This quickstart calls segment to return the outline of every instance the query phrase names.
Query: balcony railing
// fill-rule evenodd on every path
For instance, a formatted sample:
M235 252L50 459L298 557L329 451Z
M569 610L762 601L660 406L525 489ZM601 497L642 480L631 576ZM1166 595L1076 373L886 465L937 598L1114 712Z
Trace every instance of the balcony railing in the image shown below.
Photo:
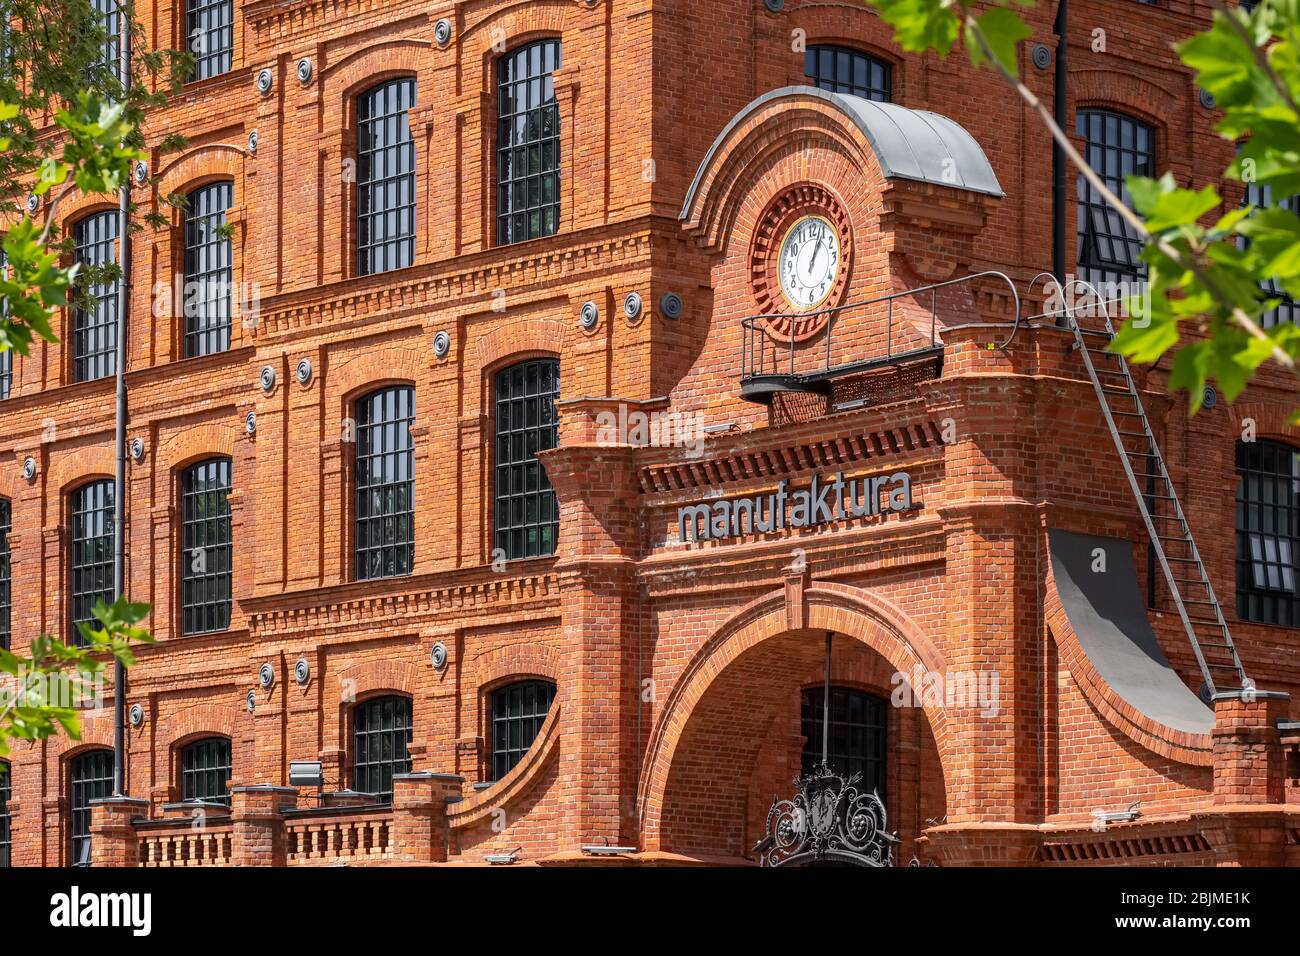
M742 319L741 389L743 398L767 404L777 392L826 392L834 378L941 355L943 347L938 337L940 312L955 292L970 291L983 279L1003 282L1013 303L1014 319L1005 340L997 346L1006 349L1019 331L1021 300L1012 280L1003 272L985 271L950 280L878 296L811 312L769 313ZM769 334L769 329L778 323L805 324L824 321L824 329L806 339L791 333L786 343Z

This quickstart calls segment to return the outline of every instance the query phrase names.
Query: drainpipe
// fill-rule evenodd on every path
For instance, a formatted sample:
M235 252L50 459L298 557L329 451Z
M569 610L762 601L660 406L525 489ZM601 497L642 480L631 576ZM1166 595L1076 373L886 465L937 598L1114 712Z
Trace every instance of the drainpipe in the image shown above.
M1067 174L1068 164L1062 149L1053 140L1053 261L1052 272L1058 282L1064 287L1068 265L1066 237L1067 185ZM1059 0L1054 29L1058 37L1056 50L1053 92L1054 119L1062 130L1069 130L1068 43L1068 0ZM1063 316L1058 318L1058 323L1063 322Z
M113 589L115 599L124 596L126 589L125 575L126 477L126 457L127 394L126 377L128 324L127 320L131 285L129 224L130 178L130 172L119 191L118 226L118 255L120 272L117 295L116 389L115 416L115 471ZM124 796L126 669L119 660L114 667L114 751L113 796ZM134 7L122 2L119 17L119 71L124 97L130 86L130 26Z

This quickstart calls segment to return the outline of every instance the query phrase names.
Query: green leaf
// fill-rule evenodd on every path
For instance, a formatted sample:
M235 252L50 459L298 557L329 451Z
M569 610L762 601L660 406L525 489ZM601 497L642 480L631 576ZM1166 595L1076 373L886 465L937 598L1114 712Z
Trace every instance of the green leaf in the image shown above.
M958 21L956 14L950 9L950 0L873 0L873 4L879 11L883 20L894 28L896 41L905 50L911 52L924 52L933 50L946 57L957 39Z
M993 57L1012 76L1018 76L1016 44L1032 35L1032 31L1016 12L1004 7L994 7L978 17L976 21L978 32L982 34ZM972 65L979 67L989 59L974 32L967 23L964 27L964 40Z

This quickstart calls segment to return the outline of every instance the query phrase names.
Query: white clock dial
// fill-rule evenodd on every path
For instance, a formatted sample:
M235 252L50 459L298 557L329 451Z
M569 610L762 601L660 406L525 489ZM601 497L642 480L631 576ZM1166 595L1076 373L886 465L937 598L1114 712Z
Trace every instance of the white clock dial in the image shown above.
M820 216L810 216L801 219L789 230L781 246L779 257L779 275L781 288L790 303L797 309L812 309L825 300L835 286L840 266L840 246L838 232L833 224Z

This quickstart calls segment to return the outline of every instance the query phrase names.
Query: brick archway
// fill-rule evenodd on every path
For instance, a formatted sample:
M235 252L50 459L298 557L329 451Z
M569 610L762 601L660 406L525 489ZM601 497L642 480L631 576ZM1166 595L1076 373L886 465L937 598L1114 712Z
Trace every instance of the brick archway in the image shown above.
M790 587L759 598L741 610L701 647L675 684L649 740L639 799L643 850L736 858L747 850L750 782L772 765L766 752L782 745L782 715L811 674L821 670L826 632L833 632L837 639L831 675L874 673L876 686L887 694L893 673L945 672L943 655L914 622L882 597L853 587L821 582L806 589ZM941 702L918 710L936 754L939 793L954 768L947 766L946 721Z

